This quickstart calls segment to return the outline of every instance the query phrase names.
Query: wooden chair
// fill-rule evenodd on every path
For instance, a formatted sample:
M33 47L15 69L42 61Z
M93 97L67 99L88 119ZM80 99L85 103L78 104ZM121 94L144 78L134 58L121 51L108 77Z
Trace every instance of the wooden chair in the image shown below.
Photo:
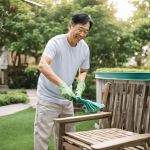
M89 150L128 150L139 150L141 149L150 150L150 134L146 133L147 134L140 134L145 132L143 131L149 131L150 126L146 124L143 124L145 109L147 110L147 114L150 113L150 99L148 99L149 103L147 103L147 95L150 89L145 86L141 89L139 87L140 92L135 94L136 97L133 101L134 94L133 90L135 89L135 85L130 85L124 86L121 84L116 86L115 88L113 84L107 83L104 90L103 95L103 103L105 104L105 108L97 113L98 114L81 116L62 118L52 120L56 123L59 123L59 150L82 150L80 149ZM97 130L78 132L65 132L65 124L70 123L84 121L93 120L96 119L100 119ZM150 115L148 115L147 120L150 120ZM110 101L112 95L114 101ZM111 88L113 92L109 92ZM149 107L147 109L147 104Z

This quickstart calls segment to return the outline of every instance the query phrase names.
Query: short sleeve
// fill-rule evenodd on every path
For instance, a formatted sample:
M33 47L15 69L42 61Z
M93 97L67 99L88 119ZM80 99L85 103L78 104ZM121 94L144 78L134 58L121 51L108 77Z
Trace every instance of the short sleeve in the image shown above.
M83 61L80 67L80 68L85 69L89 69L90 67L90 61L89 63L90 55L89 47L86 51L85 59Z
M56 43L54 39L53 39L49 40L49 41L46 46L42 56L47 56L51 58L53 61L53 59L56 55L57 51L57 47Z

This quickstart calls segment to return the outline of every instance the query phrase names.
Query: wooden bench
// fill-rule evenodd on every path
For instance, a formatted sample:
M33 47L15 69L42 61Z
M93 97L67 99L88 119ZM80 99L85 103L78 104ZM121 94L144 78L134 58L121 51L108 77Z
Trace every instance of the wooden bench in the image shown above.
M59 132L59 150L63 149L70 150L80 150L84 148L84 150L124 150L139 150L141 149L150 150L149 145L150 147L150 134L142 134L150 132L150 98L147 96L150 95L150 88L145 84L131 84L117 83L113 83L114 81L106 84L104 89L101 94L103 100L104 101L100 102L105 104L105 108L101 111L96 114L92 115L81 116L71 117L66 118L54 119L54 122L59 123L60 127ZM97 124L97 130L78 132L65 132L65 124L68 123L83 121L93 120L96 119L100 119L99 124Z

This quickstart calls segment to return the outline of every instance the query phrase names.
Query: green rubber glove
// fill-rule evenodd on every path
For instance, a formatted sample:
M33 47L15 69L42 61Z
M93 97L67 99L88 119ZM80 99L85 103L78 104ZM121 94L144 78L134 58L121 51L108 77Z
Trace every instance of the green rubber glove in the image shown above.
M86 85L85 86L85 82L81 81L78 81L77 87L75 93L76 97L80 97L81 99L82 94L85 89Z
M64 81L63 83L61 83L58 87L58 88L61 92L62 96L66 99L71 100L73 95L74 97L75 95L72 91L67 85Z

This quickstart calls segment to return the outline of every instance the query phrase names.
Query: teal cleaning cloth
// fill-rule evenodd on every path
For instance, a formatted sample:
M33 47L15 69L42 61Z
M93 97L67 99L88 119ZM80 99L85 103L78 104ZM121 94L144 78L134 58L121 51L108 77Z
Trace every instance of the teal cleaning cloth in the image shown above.
M85 108L85 112L93 112L101 109L105 107L105 105L103 104L98 103L86 100L85 100L81 98L78 98L77 100L76 96L72 96L72 100L75 100L78 104L80 102L84 104L83 108L84 107Z

